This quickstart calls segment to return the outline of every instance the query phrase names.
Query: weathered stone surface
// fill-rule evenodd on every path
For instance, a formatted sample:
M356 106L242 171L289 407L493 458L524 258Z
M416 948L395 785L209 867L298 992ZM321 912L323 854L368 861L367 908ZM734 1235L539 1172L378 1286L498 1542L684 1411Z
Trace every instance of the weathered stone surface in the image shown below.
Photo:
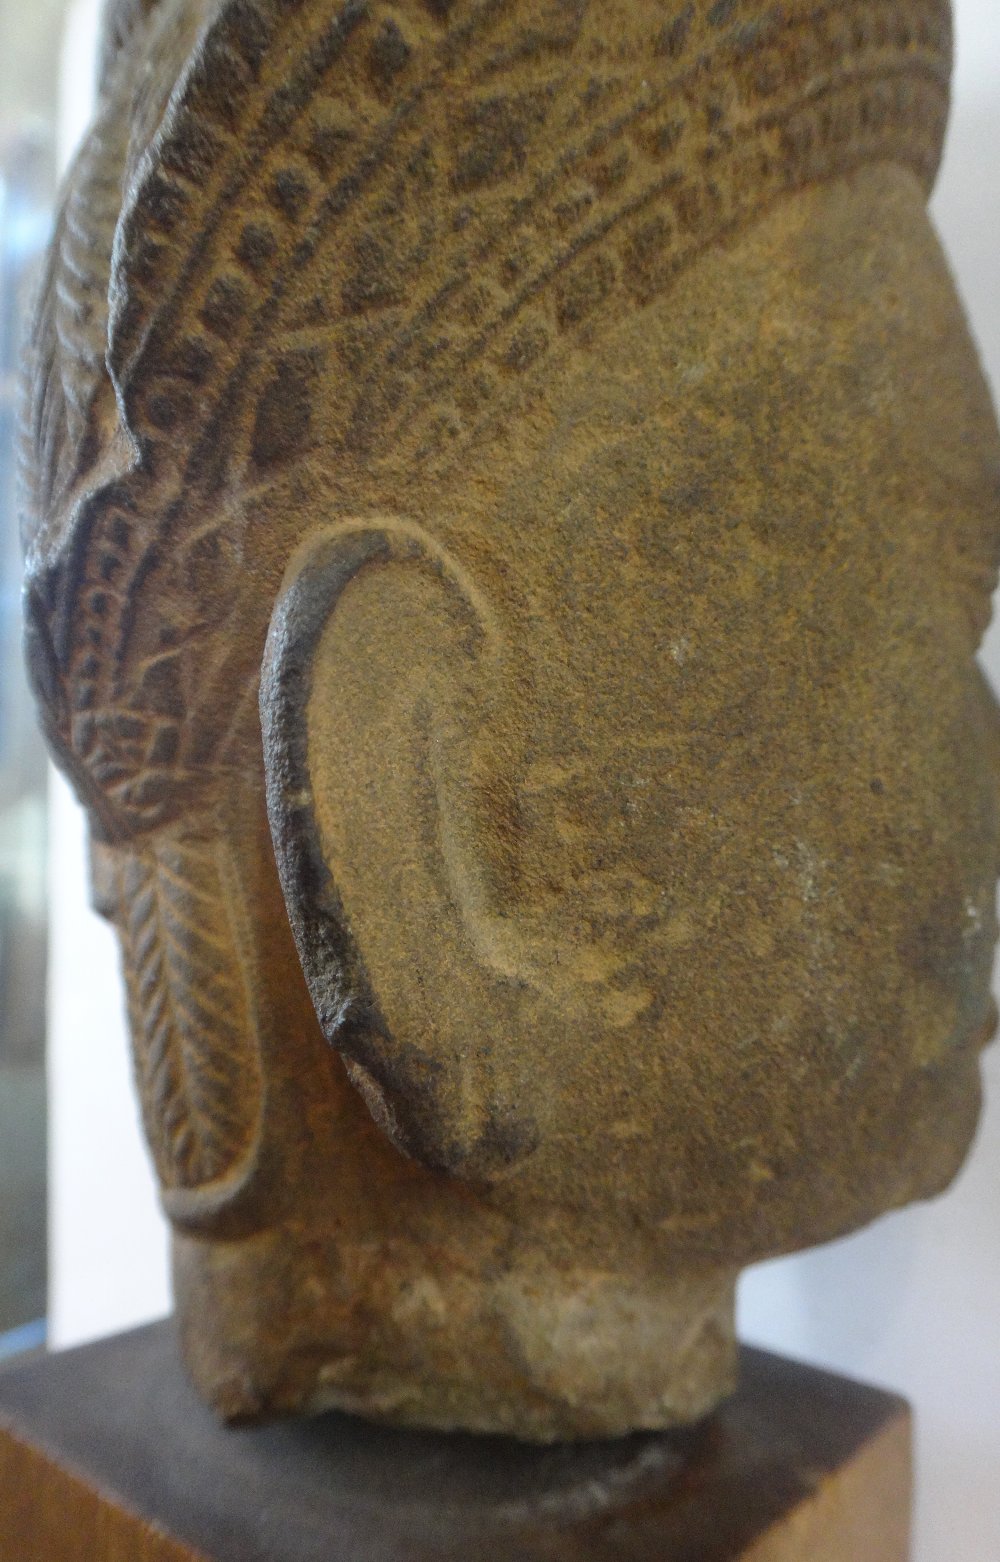
M1000 446L987 390L925 208L945 121L951 28L944 2L663 4L656 0L332 4L330 0L121 4L110 16L101 115L69 182L32 339L26 439L29 654L49 739L91 812L97 901L120 929L144 1118L175 1234L178 1303L187 1361L205 1395L228 1417L339 1405L401 1422L570 1438L657 1427L698 1416L731 1387L734 1277L745 1262L824 1239L946 1185L964 1156L979 1108L978 1053L995 1024L989 994L998 852L996 716L974 659L997 567Z

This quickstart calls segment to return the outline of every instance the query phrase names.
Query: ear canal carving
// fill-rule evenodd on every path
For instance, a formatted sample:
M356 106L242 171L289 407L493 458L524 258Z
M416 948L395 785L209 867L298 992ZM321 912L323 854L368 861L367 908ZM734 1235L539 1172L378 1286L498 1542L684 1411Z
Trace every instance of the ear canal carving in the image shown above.
M477 729L487 724L503 658L490 612L456 562L419 529L394 522L333 528L313 539L291 561L270 628L260 685L268 811L286 904L317 1016L328 1040L338 1049L379 1125L399 1148L430 1167L475 1180L497 1178L535 1148L539 1130L526 1107L516 1040L523 1027L524 981L483 955L478 881L487 847L474 802ZM452 807L443 806L441 772L447 772Z

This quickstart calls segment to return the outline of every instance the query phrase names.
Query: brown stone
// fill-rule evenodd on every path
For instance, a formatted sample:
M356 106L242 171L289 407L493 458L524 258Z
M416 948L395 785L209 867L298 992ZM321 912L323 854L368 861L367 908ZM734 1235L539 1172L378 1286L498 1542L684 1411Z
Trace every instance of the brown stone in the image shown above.
M697 1418L733 1386L732 1290L741 1265L828 1238L946 1185L964 1158L979 1110L978 1053L995 1025L989 990L998 850L996 714L974 659L997 569L999 442L987 389L925 207L945 125L951 25L945 0L839 4L626 0L331 4L331 0L164 1L116 10L99 119L71 175L37 314L29 373L26 458L29 654L47 733L91 813L97 902L119 927L145 1123L173 1230L184 1355L203 1394L227 1417L336 1406L397 1422L554 1438L618 1434Z

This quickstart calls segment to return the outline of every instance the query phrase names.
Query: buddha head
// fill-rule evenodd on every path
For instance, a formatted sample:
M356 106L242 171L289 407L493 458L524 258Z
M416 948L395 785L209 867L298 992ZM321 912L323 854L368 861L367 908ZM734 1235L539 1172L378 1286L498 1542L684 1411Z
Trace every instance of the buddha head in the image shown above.
M732 1287L743 1264L831 1237L948 1184L968 1148L979 1105L978 1054L994 1029L990 985L999 843L996 712L975 660L997 566L1000 441L977 357L926 210L945 123L951 31L943 0L832 5L586 0L161 3L112 16L99 116L70 177L35 321L26 423L29 656L48 736L90 812L96 902L119 927L144 1120L175 1234L175 1276L186 1357L203 1392L227 1416L338 1405L398 1421L561 1438L669 1425L710 1409L732 1382Z

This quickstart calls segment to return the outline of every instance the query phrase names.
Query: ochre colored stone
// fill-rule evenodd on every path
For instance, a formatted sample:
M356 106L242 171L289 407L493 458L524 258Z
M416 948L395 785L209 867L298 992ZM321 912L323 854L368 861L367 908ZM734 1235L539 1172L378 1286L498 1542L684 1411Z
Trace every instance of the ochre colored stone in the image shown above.
M999 442L986 386L925 207L944 132L951 44L945 0L664 4L657 0L401 0L120 4L109 19L101 113L70 177L33 332L26 437L29 655L49 739L91 813L97 902L120 930L144 1120L175 1236L177 1300L187 1362L203 1394L228 1418L338 1405L402 1423L505 1431L540 1440L662 1427L701 1415L733 1386L732 1293L741 1265L827 1238L946 1185L963 1159L979 1109L978 1053L995 1025L989 992L998 847L996 714L974 659L997 567Z

